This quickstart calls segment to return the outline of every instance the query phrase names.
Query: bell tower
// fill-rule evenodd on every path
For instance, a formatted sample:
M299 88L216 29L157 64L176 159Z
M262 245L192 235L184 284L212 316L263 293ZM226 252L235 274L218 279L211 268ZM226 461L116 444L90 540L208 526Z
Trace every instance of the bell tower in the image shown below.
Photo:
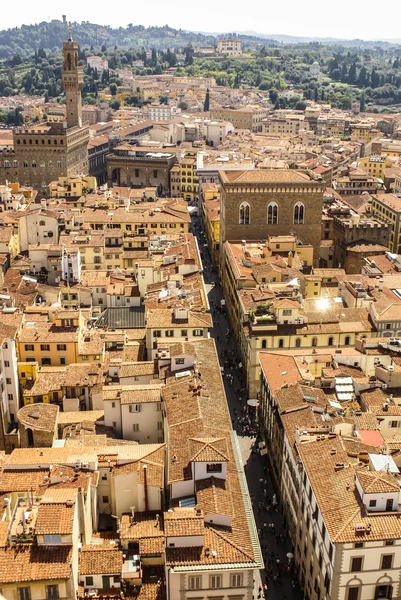
M83 83L83 71L82 67L78 67L78 43L73 41L70 26L68 27L69 36L67 41L63 42L63 53L64 59L62 73L62 81L66 96L67 129L75 126L82 127L82 108L81 91Z

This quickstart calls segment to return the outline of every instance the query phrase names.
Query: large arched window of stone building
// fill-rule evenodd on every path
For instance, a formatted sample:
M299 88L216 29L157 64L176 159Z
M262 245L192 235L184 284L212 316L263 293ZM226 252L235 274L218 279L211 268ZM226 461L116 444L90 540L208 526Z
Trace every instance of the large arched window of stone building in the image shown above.
M267 211L267 223L270 224L277 224L278 222L278 206L275 202L271 202L268 206Z
M250 224L250 206L247 202L243 202L240 206L239 211L239 224L246 224L244 225Z
M293 223L296 224L303 224L305 219L305 208L303 204L299 202L294 206L294 214Z

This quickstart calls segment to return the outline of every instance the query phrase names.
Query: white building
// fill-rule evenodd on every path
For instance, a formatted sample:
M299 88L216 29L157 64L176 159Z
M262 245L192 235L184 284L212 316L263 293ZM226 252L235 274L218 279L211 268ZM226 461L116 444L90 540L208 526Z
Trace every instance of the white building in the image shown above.
M234 131L234 127L231 123L223 121L212 121L207 124L206 131L206 137L207 143L212 146L216 147L223 143L229 134L229 133Z
M6 439L10 424L16 422L17 413L20 407L20 393L17 366L17 358L15 338L16 328L13 326L8 326L2 321L0 333L0 387L1 393L0 397L1 407L0 416L1 420L0 443L0 449L10 451L14 442L15 441ZM7 312L14 309L3 308L4 318L7 318Z
M91 57L87 57L87 65L91 67L92 69L96 69L100 75L104 70L108 70L108 61L101 58L102 57L94 56L89 56Z
M164 442L163 425L163 402L161 396L161 384L138 384L136 385L116 385L105 387L103 391L103 399L105 415L105 425L113 427L117 435L127 440L137 441L141 444L160 443Z
M58 217L57 213L50 211L43 207L41 208L38 207L28 212L24 212L19 221L19 230L20 248L22 252L28 250L29 245L46 244L57 244L59 237L59 230Z
M148 105L148 120L153 121L168 121L182 111L175 107L168 104L155 104L151 103L153 104Z
M242 45L241 41L237 39L230 38L228 39L222 39L218 40L217 45L217 52L220 54L224 54L228 56L238 56L242 55Z

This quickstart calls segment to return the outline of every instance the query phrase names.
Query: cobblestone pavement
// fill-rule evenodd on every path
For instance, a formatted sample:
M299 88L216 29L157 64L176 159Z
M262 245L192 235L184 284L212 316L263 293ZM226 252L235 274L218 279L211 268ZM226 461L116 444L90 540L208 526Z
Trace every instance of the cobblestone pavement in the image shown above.
M261 545L265 561L265 569L260 571L259 577L255 580L254 599L263 598L270 600L301 600L303 596L296 582L297 578L287 554L292 552L284 530L279 506L272 508L274 490L267 469L267 460L256 451L257 445L256 433L244 431L238 420L244 414L244 409L247 405L245 395L242 391L241 371L238 367L239 360L234 347L233 337L230 333L227 320L220 308L221 295L217 272L212 266L199 225L195 229L203 261L205 282L213 320L213 328L210 332L216 343L220 364L224 369L223 377L233 428L237 430L238 439L246 474ZM268 587L267 592L258 592L265 582ZM270 506L269 512L265 509L266 505Z

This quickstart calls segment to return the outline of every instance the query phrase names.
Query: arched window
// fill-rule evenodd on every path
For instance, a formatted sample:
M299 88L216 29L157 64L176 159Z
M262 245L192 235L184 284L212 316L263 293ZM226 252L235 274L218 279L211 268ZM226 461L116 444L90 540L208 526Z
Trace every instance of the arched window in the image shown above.
M329 337L328 340L328 346L333 346L334 342L334 338L333 337Z
M318 342L317 338L315 337L313 338L312 339L312 347L316 347Z
M42 220L39 222L39 226L45 226L46 225L45 221Z
M267 342L264 338L262 341L262 349L266 349L267 347Z
M267 223L270 224L277 224L278 222L278 206L275 202L271 202L268 206L267 213Z
M350 345L350 336L346 336L345 338L345 342L344 342L346 346Z
M13 161L13 166L14 168L18 168L18 161L16 160Z
M281 338L279 340L279 348L283 348L284 346L284 340L285 339Z
M7 160L4 161L4 166L5 168L9 168L10 166L10 162Z
M29 163L26 161L23 162L23 167L26 168L30 167L29 166Z
M32 168L36 168L36 162L32 162Z
M247 202L243 202L240 206L239 211L239 224L246 224L244 225L250 224L250 206Z
M299 202L294 206L294 216L293 223L296 224L302 224L304 223L305 213L305 209L303 204Z
M301 340L300 338L296 338L295 345L297 348L301 347Z

